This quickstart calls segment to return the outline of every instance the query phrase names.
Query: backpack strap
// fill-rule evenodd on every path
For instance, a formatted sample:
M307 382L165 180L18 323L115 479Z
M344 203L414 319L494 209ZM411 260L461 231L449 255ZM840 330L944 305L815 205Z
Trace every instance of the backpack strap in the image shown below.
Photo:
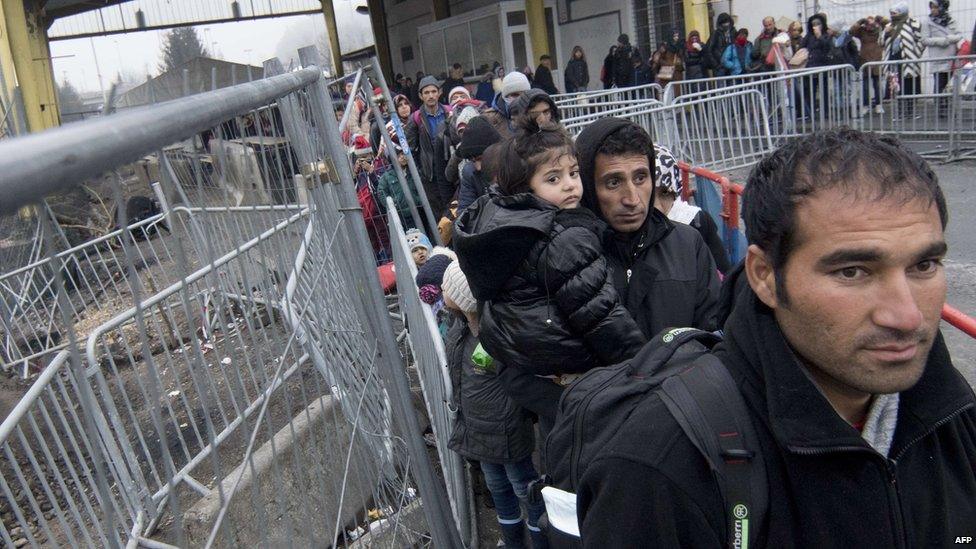
M757 437L744 401L739 390L724 364L712 354L706 354L696 360L692 366L679 374L668 378L662 384L660 395L667 408L691 441L705 458L717 480L724 501L728 538L726 547L745 549L756 544L768 511L768 485L763 457L759 448Z

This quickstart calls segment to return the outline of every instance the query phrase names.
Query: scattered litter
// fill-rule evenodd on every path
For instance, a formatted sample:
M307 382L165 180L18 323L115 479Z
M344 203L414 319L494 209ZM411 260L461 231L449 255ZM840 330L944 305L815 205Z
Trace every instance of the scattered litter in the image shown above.
M181 394L181 391L177 390L173 390L168 393L168 396L172 398L177 396Z
M381 531L386 528L389 524L389 520L384 518L384 519L374 521L369 523L369 532L373 534Z
M370 521L374 521L383 517L384 515L382 510L374 508L367 511L367 517Z
M232 361L233 360L229 357L225 357L221 360L221 364L227 366L231 365Z
M181 428L186 428L188 425L188 423L182 423L178 426Z
M355 530L347 531L347 533L349 540L357 540L367 532L361 526L357 526Z

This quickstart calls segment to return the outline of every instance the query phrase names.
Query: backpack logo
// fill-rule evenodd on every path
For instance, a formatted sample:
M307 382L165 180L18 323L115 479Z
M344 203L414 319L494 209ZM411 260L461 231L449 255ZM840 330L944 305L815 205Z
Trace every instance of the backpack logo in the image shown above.
M687 328L677 328L670 330L663 335L662 339L664 343L671 343L674 339L674 338L682 333L696 330L693 328Z
M734 518L734 537L732 546L736 549L748 549L749 530L748 509L746 505L742 504L736 504L732 509L732 514Z

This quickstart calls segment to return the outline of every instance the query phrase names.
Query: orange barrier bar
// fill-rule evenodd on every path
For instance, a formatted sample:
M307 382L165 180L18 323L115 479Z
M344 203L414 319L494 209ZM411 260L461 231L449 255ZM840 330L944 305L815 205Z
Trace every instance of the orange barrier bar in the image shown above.
M744 189L742 185L731 182L728 178L714 172L679 161L678 166L682 173L683 188L682 193L683 198L687 201L692 195L689 183L689 174L694 174L714 182L721 188L722 200L722 211L721 216L729 228L737 229L739 222L739 198L743 193ZM948 304L945 304L942 311L942 319L971 337L976 338L976 320Z
M971 337L976 338L976 319L975 319L956 309L949 304L945 304L942 311L942 319L965 333Z

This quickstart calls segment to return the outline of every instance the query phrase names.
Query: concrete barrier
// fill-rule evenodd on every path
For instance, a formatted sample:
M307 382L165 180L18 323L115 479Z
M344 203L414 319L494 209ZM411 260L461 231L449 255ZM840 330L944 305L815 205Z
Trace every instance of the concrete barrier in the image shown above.
M338 512L342 528L354 522L366 503L371 501L371 487L365 483L373 476L357 456L365 456L358 434L348 474L344 470L352 429L345 419L337 402L332 397L322 397L292 419L292 423L279 430L271 441L264 444L253 453L253 469L247 461L221 480L223 493L228 495L244 468L244 472L213 547L254 547L277 540L289 540L295 547L330 546ZM184 529L189 546L204 546L222 507L220 492L215 488L187 511L184 516ZM344 477L346 482L342 509L337 509Z

